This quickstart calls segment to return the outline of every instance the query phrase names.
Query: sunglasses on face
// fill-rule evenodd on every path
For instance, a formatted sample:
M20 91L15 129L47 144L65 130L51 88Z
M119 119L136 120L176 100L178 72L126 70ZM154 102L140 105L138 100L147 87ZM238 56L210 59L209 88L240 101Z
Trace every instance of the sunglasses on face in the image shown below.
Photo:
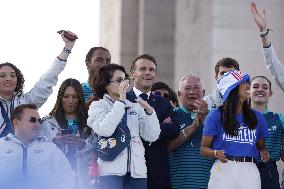
M154 94L158 96L160 96L164 98L169 99L169 94L165 93L161 94L161 92L159 91L155 91Z
M37 121L41 124L43 123L43 120L41 118L37 119L36 117L30 117L29 122L34 123L38 122Z
M163 96L165 98L169 99L169 94L165 93L161 96Z

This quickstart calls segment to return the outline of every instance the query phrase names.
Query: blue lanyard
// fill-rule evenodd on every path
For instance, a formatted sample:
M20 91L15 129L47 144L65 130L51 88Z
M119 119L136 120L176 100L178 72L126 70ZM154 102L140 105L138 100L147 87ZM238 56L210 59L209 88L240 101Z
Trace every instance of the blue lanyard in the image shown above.
M0 138L5 136L9 134L10 133L12 133L13 135L14 131L12 128L10 119L7 112L6 111L2 103L3 102L0 102L1 112L2 115L4 119L5 125L6 123L6 126L2 133L0 133Z

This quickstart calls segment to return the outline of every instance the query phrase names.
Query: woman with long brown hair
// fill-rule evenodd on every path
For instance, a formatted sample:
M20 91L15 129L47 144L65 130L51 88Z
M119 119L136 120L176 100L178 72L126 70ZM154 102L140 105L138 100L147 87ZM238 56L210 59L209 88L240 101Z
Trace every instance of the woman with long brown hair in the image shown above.
M268 130L264 118L261 113L251 109L249 100L250 96L250 76L247 74L243 74L239 71L236 70L225 73L217 82L217 86L222 96L223 101L223 105L216 109L212 109L206 118L201 145L201 155L209 157L215 158L216 160L211 169L211 174L208 186L209 189L218 188L222 189L224 188L247 189L245 188L256 189L261 188L259 172L255 163L261 160L266 162L269 158L268 153L265 148L265 139L268 135Z
M52 110L49 115L43 119L43 123L41 129L41 134L51 139L65 154L71 164L72 168L77 171L77 175L82 174L87 176L88 170L88 161L85 165L83 164L79 164L78 161L83 161L82 159L78 159L78 154L77 152L82 150L85 145L88 138L92 136L91 133L92 129L87 126L87 111L84 99L84 95L83 90L79 81L75 79L70 78L63 81L59 89L56 102ZM85 182L89 182L86 179Z

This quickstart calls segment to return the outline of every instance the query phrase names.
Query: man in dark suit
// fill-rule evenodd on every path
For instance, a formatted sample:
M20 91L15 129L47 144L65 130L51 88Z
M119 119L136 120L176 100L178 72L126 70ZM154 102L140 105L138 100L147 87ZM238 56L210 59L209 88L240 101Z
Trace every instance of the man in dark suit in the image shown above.
M157 64L155 58L149 55L145 54L134 59L131 66L130 75L134 82L134 86L132 90L127 93L127 99L133 102L139 97L148 102L155 110L157 114L158 118L160 122L161 132L159 139L155 142L151 143L144 142L145 152L145 156L147 168L147 177L148 183L147 185L148 189L170 189L170 183L169 160L167 148L167 143L169 139L173 139L179 135L179 130L177 122L174 116L174 112L172 107L169 101L162 97L151 94L151 87L155 81L157 70Z

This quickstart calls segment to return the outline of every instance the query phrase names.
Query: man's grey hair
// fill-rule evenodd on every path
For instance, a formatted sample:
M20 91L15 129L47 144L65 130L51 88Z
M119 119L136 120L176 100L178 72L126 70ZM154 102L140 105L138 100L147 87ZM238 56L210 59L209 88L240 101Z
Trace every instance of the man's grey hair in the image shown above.
M194 74L189 74L184 76L180 79L179 86L178 90L181 91L182 89L183 82L187 79L191 77L197 78L199 81L201 86L201 90L204 90L204 86L202 81L199 76L198 76Z

